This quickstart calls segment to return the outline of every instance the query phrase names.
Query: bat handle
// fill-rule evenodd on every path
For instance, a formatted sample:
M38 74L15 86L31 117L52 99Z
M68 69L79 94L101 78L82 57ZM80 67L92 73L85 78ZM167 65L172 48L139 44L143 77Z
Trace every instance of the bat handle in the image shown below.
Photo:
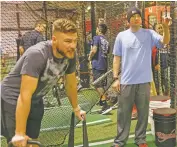
M44 147L39 141L29 140L28 139L27 144L32 145L38 145L40 147ZM13 145L11 141L8 143L8 147L13 147Z

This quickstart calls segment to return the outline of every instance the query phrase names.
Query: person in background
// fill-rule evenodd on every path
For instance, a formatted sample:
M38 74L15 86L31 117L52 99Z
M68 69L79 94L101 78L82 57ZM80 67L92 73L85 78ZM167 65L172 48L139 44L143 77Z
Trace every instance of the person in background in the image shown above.
M2 47L0 45L0 51L1 55L0 53L1 57L1 63L2 67L5 67L6 63L5 62L5 55Z
M160 49L160 50L154 47L154 48L152 49L157 51L156 59L154 60L156 61L155 64L155 69L159 71L160 70L159 78L161 81L161 85L157 84L155 84L159 86L157 87L159 90L160 86L161 86L163 94L164 95L168 95L169 93L169 88L168 84L169 78L168 72L169 62L168 64L169 56L169 45L167 44L165 45L164 46L164 47ZM161 35L163 35L163 27L161 23L157 24L154 25L154 30ZM158 50L160 51L159 52L158 54ZM160 61L159 59L160 57Z
M105 35L107 31L107 27L106 25L101 23L102 24L99 24L96 31L97 35L93 37L93 43L89 56L89 61L91 61L92 65L93 81L94 79L94 81L107 72L108 67L107 58L109 51L109 43L106 38ZM103 80L95 86L100 95L100 105L102 106L102 110L100 112L101 114L105 114L111 111L112 110L110 106L107 104L106 95L104 95L104 88L107 84L107 80L106 78Z
M91 48L92 48L92 41L91 32L88 32L87 37L87 54L86 52L87 56L89 56Z
M34 30L26 32L22 37L20 41L19 51L20 55L21 57L23 53L30 47L42 41L44 41L44 39L43 35L46 29L46 22L42 20L37 20L39 21L36 21Z
M21 55L20 52L20 45L22 37L22 34L20 33L19 32L18 37L16 40L17 46L17 60L15 61L18 61Z
M131 121L131 117L133 105L135 104L137 108L138 114L138 119L137 124L135 130L135 142L137 146L142 147L148 147L146 140L146 130L148 122L149 109L150 89L150 83L152 80L152 70L151 66L152 48L153 46L157 46L157 48L163 48L164 45L169 43L170 39L169 27L168 26L169 19L165 18L163 24L162 24L164 32L163 31L163 36L160 35L153 30L149 29L145 29L141 28L142 23L141 12L137 7L131 7L127 12L127 19L129 23L130 27L129 29L119 33L116 38L113 50L113 56L114 54L113 63L113 76L115 80L113 84L113 88L120 93L118 107L117 131L117 135L113 143L113 147L124 147L128 139ZM119 69L121 70L121 78L118 77ZM121 65L119 64L121 60Z

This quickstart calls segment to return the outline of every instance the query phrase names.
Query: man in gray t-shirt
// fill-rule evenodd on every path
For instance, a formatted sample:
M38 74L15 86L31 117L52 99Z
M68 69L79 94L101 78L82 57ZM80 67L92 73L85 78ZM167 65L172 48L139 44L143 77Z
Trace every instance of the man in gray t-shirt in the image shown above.
M76 64L75 51L77 43L77 29L75 25L72 21L65 19L57 19L53 24L53 32L52 41L47 41L41 42L29 48L23 55L16 64L13 70L3 80L1 84L1 89L2 107L1 113L2 117L1 124L2 132L1 134L6 137L8 142L12 139L14 146L26 146L26 143L29 137L33 139L38 139L42 119L44 111L44 107L42 98L57 82L60 77L64 75L66 80L65 83L66 92L67 94L76 116L81 120L83 116L85 112L81 110L78 104L77 95L77 86L75 72Z

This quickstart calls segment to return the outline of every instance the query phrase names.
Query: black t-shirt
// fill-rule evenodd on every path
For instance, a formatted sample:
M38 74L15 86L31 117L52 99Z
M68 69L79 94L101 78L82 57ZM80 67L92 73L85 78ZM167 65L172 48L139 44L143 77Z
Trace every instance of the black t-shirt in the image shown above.
M92 60L92 67L93 69L102 70L107 70L108 65L107 60L107 56L109 52L109 43L105 37L106 36L98 35L96 36L94 36L93 41L93 46L96 46L97 47L97 51L93 57Z
M60 77L66 74L69 74L75 72L76 68L76 56L72 59L66 59L68 58L60 59L54 59L52 52L52 46L51 41L45 41L37 44L29 48L18 61L13 69L8 75L8 76L4 78L1 84L1 96L3 100L11 104L12 104L16 105L19 94L20 93L21 75L29 75L29 76L38 78L39 80L37 88L32 98L32 103L36 103L37 102L45 95L46 95L57 82Z
M35 30L31 30L33 31L26 32L22 37L20 42L20 46L24 46L23 47L25 51L30 47L42 41L44 41L43 36L41 33Z

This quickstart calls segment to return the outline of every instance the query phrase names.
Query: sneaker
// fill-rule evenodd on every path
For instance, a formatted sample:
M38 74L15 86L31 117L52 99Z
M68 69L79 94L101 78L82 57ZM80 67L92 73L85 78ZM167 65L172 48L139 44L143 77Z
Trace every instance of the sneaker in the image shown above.
M140 147L147 147L149 146L145 143L137 145Z
M134 113L132 113L132 117L131 118L132 120L136 120L138 117L138 113L136 112Z
M118 145L113 145L110 147L121 147Z
M103 104L102 111L101 109L100 114L104 114L103 115L108 113L113 110L112 109L108 104L107 106L107 102L104 106Z
M112 110L119 108L118 107L118 102L116 103L112 106L111 105Z

